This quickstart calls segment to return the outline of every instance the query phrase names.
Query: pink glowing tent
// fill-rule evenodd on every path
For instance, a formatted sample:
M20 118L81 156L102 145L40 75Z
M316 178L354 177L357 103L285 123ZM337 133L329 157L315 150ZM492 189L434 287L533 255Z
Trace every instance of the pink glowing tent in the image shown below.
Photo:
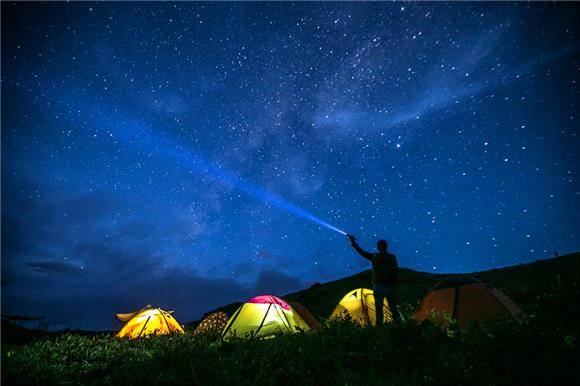
M249 303L262 304L276 304L288 311L292 310L291 309L290 305L288 303L281 299L275 296L271 295L260 295L254 297L249 300Z
M267 295L260 295L252 298L237 309L228 322L222 334L223 338L226 340L236 337L241 338L272 338L282 333L293 333L311 331L309 324L296 312L292 308L287 302L275 296Z

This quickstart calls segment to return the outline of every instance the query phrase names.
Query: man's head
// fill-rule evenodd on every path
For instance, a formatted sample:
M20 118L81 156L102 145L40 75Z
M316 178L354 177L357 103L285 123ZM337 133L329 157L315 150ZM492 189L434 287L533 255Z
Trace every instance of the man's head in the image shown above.
M383 252L387 251L388 245L387 241L382 239L377 242L377 248L379 252Z

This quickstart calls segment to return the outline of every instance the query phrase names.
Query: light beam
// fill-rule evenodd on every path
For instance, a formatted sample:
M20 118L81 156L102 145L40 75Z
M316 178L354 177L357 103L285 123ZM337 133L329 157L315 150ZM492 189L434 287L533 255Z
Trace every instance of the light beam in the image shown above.
M205 159L190 149L185 148L180 144L167 137L161 135L152 129L144 127L136 121L128 121L124 130L115 130L115 137L141 149L150 148L154 152L176 161L184 163L187 168L194 171L200 175L213 177L224 183L229 184L244 193L287 212L344 235L346 233L309 212L288 201L282 197L267 190L224 169Z

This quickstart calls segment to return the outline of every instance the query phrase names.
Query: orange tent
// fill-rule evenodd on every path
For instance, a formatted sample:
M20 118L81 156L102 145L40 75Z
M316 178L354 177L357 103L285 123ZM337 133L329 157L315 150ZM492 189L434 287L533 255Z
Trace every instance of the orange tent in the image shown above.
M290 301L289 303L293 310L301 316L304 321L308 324L313 331L321 331L321 325L310 311L301 304L297 302Z
M473 278L465 276L456 276L445 279L434 286L423 299L418 309L413 315L413 319L417 321L430 320L444 327L448 326L450 319L455 319L460 327L465 328L472 322L480 322L496 318L507 317L518 317L524 315L523 311L510 299L500 291Z

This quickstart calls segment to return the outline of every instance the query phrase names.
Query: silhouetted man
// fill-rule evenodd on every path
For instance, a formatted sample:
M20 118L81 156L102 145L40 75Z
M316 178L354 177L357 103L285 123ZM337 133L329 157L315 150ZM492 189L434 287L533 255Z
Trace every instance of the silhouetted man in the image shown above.
M354 249L363 257L369 260L372 264L372 277L376 311L377 326L383 323L383 303L386 298L394 320L396 322L400 320L397 308L395 287L398 273L398 263L395 255L387 251L388 243L384 240L379 240L377 243L378 252L372 253L364 251L358 244L354 236L347 235Z

